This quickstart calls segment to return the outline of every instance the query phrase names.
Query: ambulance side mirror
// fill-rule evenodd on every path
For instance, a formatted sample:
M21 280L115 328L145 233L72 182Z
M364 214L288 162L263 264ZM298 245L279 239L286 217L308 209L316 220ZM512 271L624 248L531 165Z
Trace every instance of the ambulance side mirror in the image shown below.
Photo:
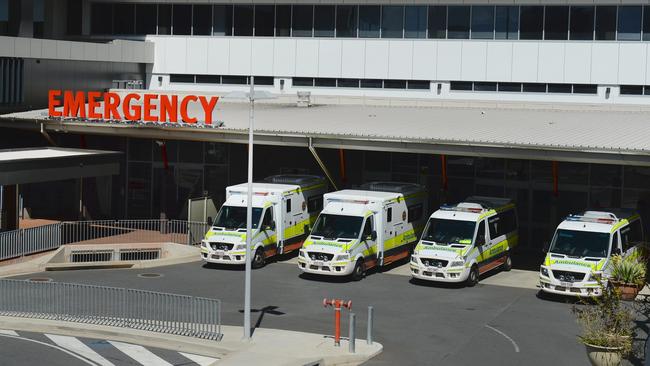
M370 238L372 241L376 241L377 237L377 233L376 231L372 231L371 235L370 233Z
M615 248L612 250L612 254L615 255L621 255L622 253L621 249L619 248Z
M269 225L270 230L274 230L276 229L276 225L275 221L271 221Z

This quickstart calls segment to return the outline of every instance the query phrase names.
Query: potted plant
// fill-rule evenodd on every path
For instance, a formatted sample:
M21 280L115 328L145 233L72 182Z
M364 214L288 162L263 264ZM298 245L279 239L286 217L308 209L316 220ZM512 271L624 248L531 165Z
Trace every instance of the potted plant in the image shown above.
M611 287L605 287L602 296L598 298L593 298L593 303L574 306L573 310L582 329L579 339L585 346L590 363L595 366L615 366L620 365L621 361L632 349L632 337L633 325L631 312L622 304L619 292Z
M622 257L619 255L612 256L611 267L610 282L620 294L622 300L634 300L639 292L645 284L646 278L646 262L639 256L632 256Z

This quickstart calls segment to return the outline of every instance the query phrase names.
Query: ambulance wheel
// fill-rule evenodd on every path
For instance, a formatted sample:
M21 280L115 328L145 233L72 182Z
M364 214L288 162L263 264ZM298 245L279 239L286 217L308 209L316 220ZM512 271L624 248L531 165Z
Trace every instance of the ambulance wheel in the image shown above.
M264 251L261 247L256 250L252 260L252 267L256 269L259 268L263 267L265 264L265 260Z
M508 272L506 271L510 271L512 268L512 261L510 255L506 255L506 259L504 263L502 265L502 270Z
M354 268L351 274L351 277L353 281L360 281L363 277L365 273L365 271L363 263L361 259L358 259L356 263Z
M475 264L471 269L468 277L466 281L466 286L469 287L474 287L479 281L479 272L478 268Z

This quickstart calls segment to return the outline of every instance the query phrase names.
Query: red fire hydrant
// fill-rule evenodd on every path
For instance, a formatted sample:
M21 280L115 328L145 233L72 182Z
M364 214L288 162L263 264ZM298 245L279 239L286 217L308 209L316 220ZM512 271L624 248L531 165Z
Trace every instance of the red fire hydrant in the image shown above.
M335 311L335 334L334 338L335 342L335 346L340 346L340 331L341 307L348 308L346 309L351 310L352 302L338 299L333 299L329 300L325 298L323 302L324 307L333 306Z

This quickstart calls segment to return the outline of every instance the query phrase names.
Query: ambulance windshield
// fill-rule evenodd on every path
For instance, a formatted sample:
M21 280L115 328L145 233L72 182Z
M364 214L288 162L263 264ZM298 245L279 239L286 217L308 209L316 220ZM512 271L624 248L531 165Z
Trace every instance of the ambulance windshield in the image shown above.
M610 240L610 234L606 232L593 232L558 229L555 235L549 252L553 253L576 257L599 257L604 258L608 255Z
M476 222L472 221L451 220L445 219L431 218L428 223L427 228L422 236L422 240L435 242L439 244L459 244L470 245L473 239Z
M327 239L335 239L340 238L353 239L357 239L359 236L363 219L362 217L341 215L321 214L318 218L311 233L314 236L321 236Z
M246 207L226 206L222 206L213 225L217 227L223 227L227 230L234 230L246 228L246 217L247 209ZM257 207L252 207L252 229L256 229L259 224L261 214L264 209Z

